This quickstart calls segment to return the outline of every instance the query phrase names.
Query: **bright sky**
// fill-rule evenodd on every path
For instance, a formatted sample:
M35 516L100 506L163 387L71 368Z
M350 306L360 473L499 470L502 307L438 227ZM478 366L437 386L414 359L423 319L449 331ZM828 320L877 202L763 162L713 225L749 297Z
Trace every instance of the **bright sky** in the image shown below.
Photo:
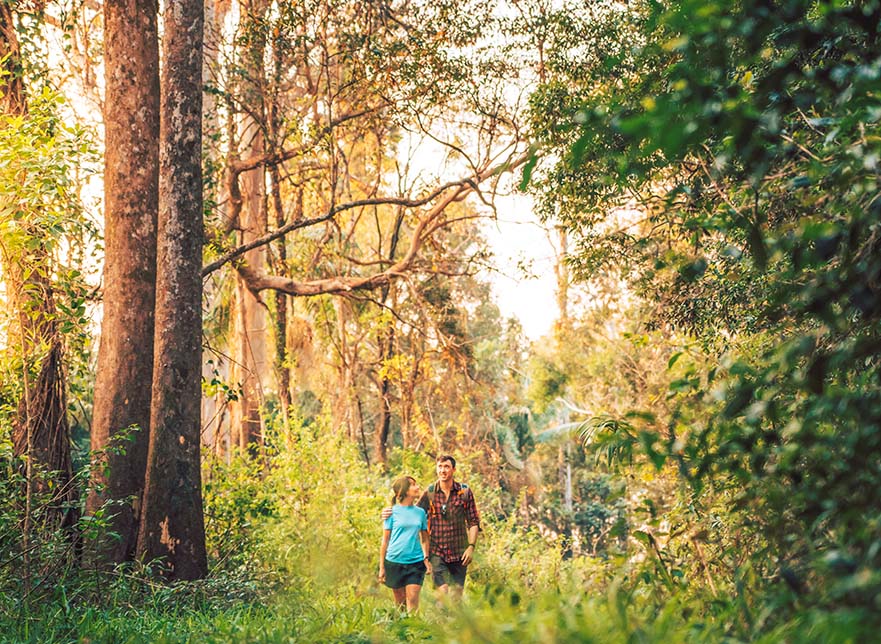
M495 255L495 262L498 272L488 276L497 302L504 317L516 317L520 319L524 333L532 341L550 332L557 315L557 306L555 296L556 283L554 275L554 250L543 227L533 213L531 201L527 196L497 197L498 220L486 223L484 228L489 244Z

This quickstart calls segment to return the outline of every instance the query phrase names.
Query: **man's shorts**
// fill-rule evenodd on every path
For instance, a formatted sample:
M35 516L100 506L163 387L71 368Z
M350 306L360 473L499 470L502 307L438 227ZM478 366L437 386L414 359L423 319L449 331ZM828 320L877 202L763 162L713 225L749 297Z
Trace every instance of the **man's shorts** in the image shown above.
M385 573L386 571L385 585L390 588L395 589L402 588L408 585L422 585L426 572L426 568L424 560L416 563L404 564L392 562L386 559L385 562Z
M432 577L435 587L451 584L463 587L465 582L467 567L460 562L446 562L437 555L432 555L430 559L432 566Z

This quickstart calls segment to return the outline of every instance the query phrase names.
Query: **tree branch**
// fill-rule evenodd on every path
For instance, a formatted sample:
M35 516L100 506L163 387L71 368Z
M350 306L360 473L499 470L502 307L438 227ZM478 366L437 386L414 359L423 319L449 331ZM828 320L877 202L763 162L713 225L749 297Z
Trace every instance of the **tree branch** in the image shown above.
M312 296L324 294L344 294L359 290L372 289L389 283L394 279L403 275L411 269L423 244L435 231L444 226L444 221L437 221L449 205L474 191L479 183L501 171L511 170L520 166L528 159L529 153L525 152L514 159L500 166L485 168L472 178L468 178L442 186L429 196L418 200L395 199L387 200L364 200L338 206L322 217L311 220L309 225L329 219L339 210L377 203L390 203L413 207L427 203L442 194L446 193L417 224L409 247L403 257L385 270L367 276L349 277L339 276L307 281L298 281L287 277L268 275L244 263L238 265L236 269L248 288L257 298L262 290L273 289L297 297ZM292 223L248 245L258 242L267 243L290 229L303 226ZM203 276L228 261L231 257L223 261L219 260L203 269ZM236 250L236 257L248 250L243 247Z
M513 169L523 164L528 157L528 153L524 153L507 163L483 170L474 177L468 177L442 185L425 197L414 199L399 197L382 197L359 200L335 206L323 215L309 219L296 219L268 234L256 239L233 250L205 266L201 273L203 278L233 260L251 250L267 244L295 230L323 223L330 220L341 212L366 206L377 205L397 205L410 208L416 208L427 204L452 188L456 189L451 194L452 198L445 197L441 202L444 209L454 199L458 199L476 188L477 184L489 177L500 172ZM436 216L443 210L437 211L437 206L430 211L427 219L423 223ZM276 288L273 286L266 286L262 288ZM290 293L294 295L301 295L301 293ZM302 293L303 295L316 293Z
M305 146L292 149L255 155L243 160L235 160L230 163L230 170L235 175L261 167L276 165L301 155L309 148ZM348 121L371 113L372 110L364 110L357 112L347 113L335 119L318 133L318 139L332 132L334 128Z

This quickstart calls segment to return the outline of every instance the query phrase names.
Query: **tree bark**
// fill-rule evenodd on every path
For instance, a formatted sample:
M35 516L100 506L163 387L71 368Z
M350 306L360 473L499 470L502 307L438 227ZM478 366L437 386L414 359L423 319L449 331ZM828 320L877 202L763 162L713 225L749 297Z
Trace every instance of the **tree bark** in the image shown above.
M0 77L0 107L5 113L17 115L26 113L26 103L21 65L21 57L17 34L15 29L14 16L12 9L13 3L0 2L0 65L3 73Z
M275 330L275 352L274 365L279 399L286 423L292 399L290 388L291 383L287 344L288 312L288 296L281 292L275 292L276 317L274 326ZM273 167L270 172L272 177L273 200L276 218L276 227L280 227L285 224L282 204L280 182L280 174L277 167ZM287 254L286 241L283 237L278 240L277 249L277 271L284 274L287 270ZM302 191L298 195L302 201Z
M247 286L241 277L237 277L235 311L236 321L233 349L233 381L242 384L239 400L231 403L232 430L238 433L240 449L252 451L263 442L261 408L264 398L264 388L271 371L269 356L269 317L265 306ZM266 153L266 143L260 120L264 119L263 62L266 40L261 36L255 36L251 42L251 48L243 53L245 71L244 94L252 110L242 116L241 136L244 146L242 153L248 158ZM267 234L267 215L265 181L265 168L260 166L241 173L234 181L240 182L242 202L239 225L242 243L247 244ZM247 23L263 21L268 5L266 0L242 0L240 10L247 28L254 28ZM244 262L262 272L266 265L266 246L260 246L244 253Z
M568 234L566 230L563 226L558 226L556 230L558 238L559 248L554 267L555 274L557 285L556 296L559 318L557 322L557 327L564 330L569 328L570 324L569 311L569 268L567 262L568 254Z
M200 466L201 281L200 273L203 239L201 144L202 90L203 0L179 0L165 5L161 107L157 291L153 386L151 410L151 428L143 512L139 529L138 554L148 561L162 557L171 579L197 579L207 574Z
M229 134L230 117L221 118L225 107L230 112L230 98L221 99L217 93L222 84L221 54L224 44L223 30L231 4L224 0L204 0L203 90L203 156L205 170L207 174L205 184L206 211L215 210L218 221L227 222L229 205L223 190L225 183L221 170L226 165L226 156L222 142L224 133ZM228 403L226 393L222 391L213 396L204 396L202 400L202 440L204 445L212 448L218 458L228 457L231 446L230 428L227 419ZM221 359L216 355L206 356L203 366L203 378L209 381L217 377L229 382L229 361ZM216 282L210 281L205 283L203 296L207 302L224 299L222 285ZM207 308L212 308L213 304L207 304ZM235 144L234 135L231 146Z
M379 410L376 429L374 436L374 453L376 462L385 468L387 461L388 442L391 430L392 404L391 381L387 374L382 374L379 378L378 386L379 390ZM395 340L395 325L392 321L386 329L382 331L379 343L379 366L383 367L394 356ZM383 288L381 302L385 304L389 295L388 288Z
M390 380L386 377L381 377L379 384L379 412L374 439L374 453L376 462L384 468L387 462L387 449L390 431L392 410L391 403ZM380 355L382 362L391 357L391 348L393 344L393 331L389 331L381 343L380 350Z
M93 488L87 500L87 511L94 514L106 501L113 501L110 529L121 538L106 538L98 546L97 559L111 565L134 558L140 509L144 487L150 424L150 386L153 368L159 154L159 60L157 18L158 5L155 1L137 2L108 2L104 4L105 44L105 254L102 332L99 349L91 440L91 449L100 456L98 466L93 468ZM114 435L131 426L139 427L125 443L114 441ZM115 442L125 450L108 449Z
M384 467L387 462L387 449L390 430L392 410L391 403L391 384L387 374L383 374L379 383L380 403L379 415L374 439L376 461ZM395 333L395 324L393 320L381 336L379 343L380 347L379 362L381 368L394 355ZM405 212L403 208L399 208L397 213L394 227L389 241L388 260L394 262L397 252ZM385 306L389 298L392 286L389 281L381 286L380 305Z
M27 458L24 466L27 482L25 497L24 548L28 550L27 540L30 529L32 492L53 492L49 513L50 528L73 528L77 517L77 495L72 483L73 473L72 469L65 378L63 366L63 342L55 317L56 310L51 281L52 268L50 255L42 244L43 231L28 218L33 213L23 213L27 216L20 222L36 245L27 259L9 257L4 252L4 263L2 267L9 307L17 324L10 325L7 343L10 352L20 352L23 369L23 391L12 430L13 452L15 456ZM14 21L13 3L0 2L0 108L8 115L26 116L28 109L19 43ZM52 475L54 485L35 470L34 466Z

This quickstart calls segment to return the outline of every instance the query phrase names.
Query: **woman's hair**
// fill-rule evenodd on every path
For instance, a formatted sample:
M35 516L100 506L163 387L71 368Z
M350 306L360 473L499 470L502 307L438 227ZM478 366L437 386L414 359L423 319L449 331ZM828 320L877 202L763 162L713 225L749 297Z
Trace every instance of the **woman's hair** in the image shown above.
M393 484L393 491L392 504L402 501L405 497L411 485L416 482L414 478L409 476L402 476L395 480Z

